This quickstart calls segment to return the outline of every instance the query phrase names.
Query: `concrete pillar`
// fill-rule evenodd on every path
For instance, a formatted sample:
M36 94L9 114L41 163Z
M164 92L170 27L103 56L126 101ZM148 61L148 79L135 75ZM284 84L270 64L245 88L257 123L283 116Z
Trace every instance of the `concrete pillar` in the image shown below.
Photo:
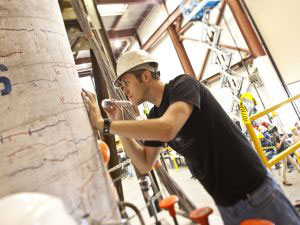
M47 193L62 198L69 213L78 221L82 215L89 213L94 219L108 222L117 221L119 217L117 206L112 194L109 183L105 175L105 169L97 149L95 137L80 95L81 90L70 47L57 0L29 0L25 1L12 0L8 1L0 1L0 78L0 90L4 90L0 96L0 197L13 193L30 191Z

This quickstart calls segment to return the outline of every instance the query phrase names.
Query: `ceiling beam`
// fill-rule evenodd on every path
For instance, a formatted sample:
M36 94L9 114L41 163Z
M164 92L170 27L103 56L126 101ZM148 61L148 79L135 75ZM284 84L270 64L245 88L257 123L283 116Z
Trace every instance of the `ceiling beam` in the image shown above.
M157 0L97 0L97 4L156 4L157 2Z
M113 30L117 27L121 20L123 15L120 15L116 16L116 17L111 27L111 30Z
M89 57L85 57L83 58L77 58L75 59L75 63L76 65L88 63L91 63L91 58Z
M174 23L178 17L182 15L182 13L179 5L165 20L160 26L151 36L147 41L143 44L142 49L147 51L159 38L163 35L170 25ZM186 1L186 3L188 2L190 1Z
M108 38L111 39L117 39L126 38L130 37L135 36L136 32L137 32L135 28L131 28L133 29L117 30L113 30L107 31Z
M86 71L80 71L78 72L79 78L90 76L92 77L93 75L93 71L92 70L88 70Z
M140 26L145 19L152 10L153 9L155 5L153 4L149 4L144 11L140 17L135 25L135 27L138 27L136 28L140 27Z

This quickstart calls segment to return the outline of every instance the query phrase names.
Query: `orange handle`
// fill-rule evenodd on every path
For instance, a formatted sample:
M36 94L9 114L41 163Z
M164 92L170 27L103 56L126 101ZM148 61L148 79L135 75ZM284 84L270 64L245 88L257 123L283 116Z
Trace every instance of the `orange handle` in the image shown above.
M189 215L190 219L195 222L202 225L209 225L208 218L208 217L213 211L212 209L208 207L203 207L205 208L201 208L191 211Z
M110 151L108 145L103 141L99 140L97 141L99 149L103 159L105 165L107 166L108 163L110 158Z
M157 160L154 165L154 166L155 169L159 169L161 166L161 162L160 164L159 160Z
M251 219L243 221L239 224L242 225L276 225L272 222L267 220L257 219Z
M175 195L171 195L166 198L162 200L160 200L159 205L159 206L161 209L165 209L169 211L169 214L173 217L175 217L176 214L175 209L174 207L175 203L179 201L178 197Z

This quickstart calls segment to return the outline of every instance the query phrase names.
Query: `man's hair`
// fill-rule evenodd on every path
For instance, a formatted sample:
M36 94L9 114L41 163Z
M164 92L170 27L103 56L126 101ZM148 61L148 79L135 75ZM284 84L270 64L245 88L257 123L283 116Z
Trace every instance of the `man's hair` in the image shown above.
M154 73L154 72L149 71L145 69L138 69L140 70L133 71L130 73L134 74L137 79L141 81L141 75L146 71L150 72L151 74L152 79L157 80L161 79L160 78L159 72Z

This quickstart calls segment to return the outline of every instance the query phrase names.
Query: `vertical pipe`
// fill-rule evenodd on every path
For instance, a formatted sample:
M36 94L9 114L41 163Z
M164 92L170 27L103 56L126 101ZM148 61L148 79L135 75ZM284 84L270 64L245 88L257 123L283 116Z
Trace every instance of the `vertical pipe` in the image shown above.
M105 80L97 63L97 61L94 53L93 50L90 50L91 59L95 84L96 89L97 99L101 113L104 117L108 117L102 107L100 107L100 102L104 99L110 98L109 97ZM105 135L104 137L104 141L108 144L110 151L110 155L109 168L116 166L119 162L116 146L115 137L114 135ZM124 201L124 198L122 184L121 180L117 180L114 184L117 190L120 201ZM112 179L116 179L116 178L121 176L121 170L117 170L111 173L111 175Z
M253 127L248 115L246 108L242 102L241 101L240 106L241 115L244 125L246 126L247 130L256 150L262 161L268 169L269 167L270 169L270 165L265 155L259 140L258 139L256 135Z
M9 94L0 97L0 196L21 192L41 192L56 196L63 200L69 213L78 221L88 212L94 220L115 221L119 219L119 213L107 180L104 174L105 167L99 156L94 133L80 95L81 90L77 72L57 0L29 0L25 1L13 0L10 1L0 1L0 14L1 21L0 26L0 75L9 78L12 90Z

